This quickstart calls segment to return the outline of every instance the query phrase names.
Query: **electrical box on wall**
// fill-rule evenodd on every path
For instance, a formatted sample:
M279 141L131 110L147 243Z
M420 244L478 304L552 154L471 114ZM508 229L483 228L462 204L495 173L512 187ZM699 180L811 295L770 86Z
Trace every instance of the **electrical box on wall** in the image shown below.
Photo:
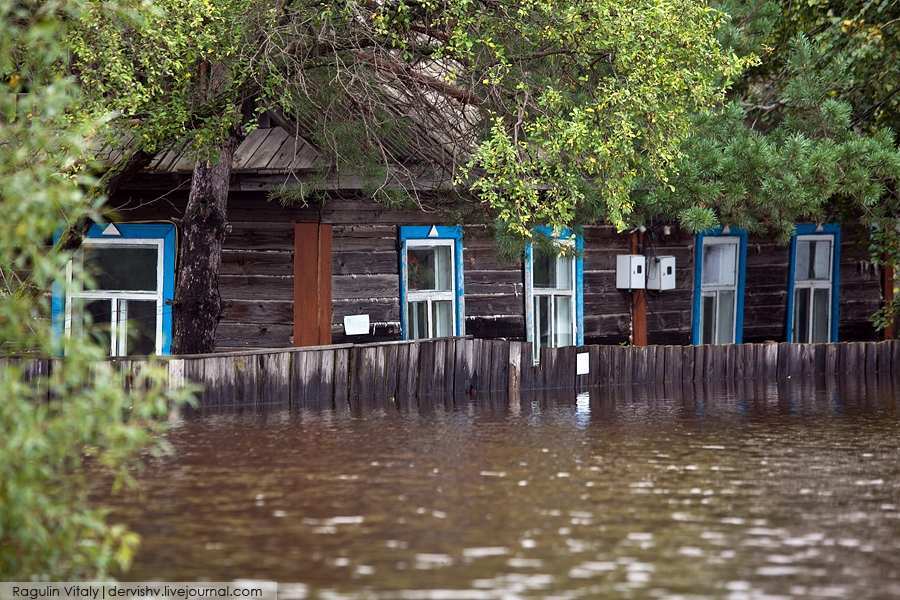
M676 269L676 262L674 256L657 256L649 259L647 266L647 281L646 285L647 289L656 290L670 290L675 289L676 285L675 277Z
M642 255L617 255L616 285L618 289L644 289L646 286L646 278L645 257Z

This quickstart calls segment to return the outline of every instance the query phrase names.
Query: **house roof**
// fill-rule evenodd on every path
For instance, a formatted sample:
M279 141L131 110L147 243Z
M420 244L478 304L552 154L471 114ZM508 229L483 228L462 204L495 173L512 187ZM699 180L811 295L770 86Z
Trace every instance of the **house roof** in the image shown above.
M257 128L244 139L235 151L232 170L236 173L275 174L295 173L314 170L322 167L317 162L319 155L316 149L303 140L289 134L281 127ZM185 143L171 147L158 153L144 171L150 173L191 173L196 160Z

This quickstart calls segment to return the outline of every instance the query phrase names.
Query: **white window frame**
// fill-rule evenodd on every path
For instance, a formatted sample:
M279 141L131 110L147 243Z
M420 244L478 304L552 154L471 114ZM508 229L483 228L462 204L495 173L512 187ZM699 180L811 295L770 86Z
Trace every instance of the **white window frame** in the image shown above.
M163 320L164 250L165 240L157 238L152 239L130 238L85 238L82 242L83 246L110 247L122 246L129 247L154 247L157 252L157 292L124 291L116 290L91 290L75 289L73 280L74 270L74 259L67 264L66 275L67 284L66 289L64 330L67 337L71 336L73 323L72 308L74 299L91 300L106 300L111 302L110 331L110 357L125 356L127 348L127 313L123 319L121 313L127 311L127 303L120 311L119 302L123 300L156 301L156 321L155 354L161 354L163 343Z
M406 296L403 309L407 312L407 339L436 339L432 336L433 328L433 302L438 301L452 301L452 311L451 316L452 328L450 336L457 336L457 309L455 239L438 238L436 239L410 239L406 240L403 259L404 263L404 288ZM443 246L450 247L450 279L451 285L449 290L411 290L409 285L408 254L409 248L431 248ZM421 302L426 301L427 313L427 335L423 338L412 338L412 323L409 317L409 307L412 302ZM437 273L434 278L437 280Z
M707 317L703 299L709 297L715 298L716 313L713 317L712 344L718 344L718 311L721 300L721 291L733 291L733 317L731 325L732 330L729 343L735 343L738 316L737 312L739 280L742 265L740 264L741 256L741 238L737 236L718 236L704 236L702 241L701 268L701 280L700 285L701 295L699 317L700 315L700 342L703 343L704 322ZM708 284L703 282L703 266L707 247L716 245L733 245L735 249L735 266L733 284Z
M792 318L791 342L799 343L809 343L813 334L813 319L814 315L813 306L815 289L828 289L827 329L826 341L831 341L833 289L834 272L833 274L835 243L835 236L831 234L803 234L795 236L794 253L792 257L794 278L793 289L792 310L796 313L798 305L798 289L810 289L810 301L807 328L810 340L797 340L798 323ZM829 242L830 251L827 262L828 268L828 280L820 280L798 279L797 274L798 259L800 244L804 241L825 241Z
M535 365L539 364L540 358L540 340L535 331L536 324L540 322L540 316L534 302L536 296L549 296L550 324L550 347L555 347L556 331L556 322L554 318L555 298L565 296L571 299L571 324L572 346L577 345L577 303L576 296L577 278L576 257L572 254L564 256L558 253L555 257L558 273L563 259L569 259L571 266L570 279L571 287L568 291L557 288L542 288L534 286L534 261L536 249L533 243L525 267L526 317L526 338L532 345L532 357ZM569 247L573 252L575 248L575 238L553 240L555 244Z

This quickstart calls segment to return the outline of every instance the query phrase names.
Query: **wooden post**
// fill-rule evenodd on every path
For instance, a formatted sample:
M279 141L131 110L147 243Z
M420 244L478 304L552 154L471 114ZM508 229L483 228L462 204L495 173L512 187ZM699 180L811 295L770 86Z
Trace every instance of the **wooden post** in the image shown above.
M296 223L294 227L294 310L293 341L295 346L305 346L326 345L331 343L331 331L332 301L331 296L332 226L328 224L312 223Z
M885 264L882 269L883 291L883 302L885 307L890 306L894 300L894 269L893 265ZM884 329L884 339L889 340L893 339L895 334L895 325L893 322Z
M635 346L648 346L647 323L647 308L646 291L643 289L636 289L632 291L632 344ZM635 231L630 234L630 246L632 254L640 254L643 243L643 233L639 233Z

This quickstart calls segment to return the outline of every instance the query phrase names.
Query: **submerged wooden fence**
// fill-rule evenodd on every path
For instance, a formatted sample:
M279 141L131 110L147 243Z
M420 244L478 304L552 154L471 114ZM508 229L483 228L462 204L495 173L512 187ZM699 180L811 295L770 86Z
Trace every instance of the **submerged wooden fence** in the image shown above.
M727 382L748 379L771 381L817 377L900 377L900 341L817 344L772 343L711 346L592 346L542 349L539 365L534 365L530 343L465 338L438 339L365 345L342 345L289 349L265 350L159 358L168 370L170 386L189 381L203 385L199 405L206 407L281 403L296 407L323 408L381 405L401 408L413 406L423 398L554 389L584 390L592 386L700 382ZM51 372L56 359L4 359L0 362L22 362L28 378ZM124 372L135 372L146 362L146 358L110 359L113 365Z

